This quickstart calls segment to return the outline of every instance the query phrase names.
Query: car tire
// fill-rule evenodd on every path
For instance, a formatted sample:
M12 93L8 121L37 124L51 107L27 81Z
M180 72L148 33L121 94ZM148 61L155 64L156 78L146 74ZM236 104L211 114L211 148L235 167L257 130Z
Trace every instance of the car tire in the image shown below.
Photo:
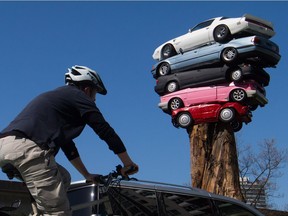
M174 46L171 44L166 44L166 46L165 44L161 50L161 60L171 57L177 54L177 52L175 50Z
M238 82L242 81L243 77L243 73L241 69L239 68L235 69L233 69L230 73L230 80L234 82Z
M231 34L229 28L225 25L219 25L217 26L216 26L213 32L213 36L215 41L221 43L223 43L229 41Z
M221 54L221 58L223 62L227 64L231 64L235 62L238 56L238 53L236 48L232 47L228 47L224 49Z
M232 47L228 47L224 49L221 54L221 58L224 63L229 64L235 63L238 56L238 53L236 48Z
M185 128L187 128L193 124L193 120L191 116L188 112L184 112L180 113L177 117L177 123L180 127Z
M159 66L158 71L158 76L163 76L169 74L171 70L169 63L165 62L164 62Z
M183 101L179 98L175 97L177 98L173 98L170 100L168 105L169 111L176 110L183 107L184 105Z
M230 123L234 132L237 132L241 130L243 126L243 123L241 121L235 120Z
M222 122L227 123L232 121L235 117L235 112L233 108L225 108L221 110L219 116L219 118Z
M221 58L224 63L231 64L235 62L238 56L238 53L236 48L232 47L228 47L224 49L221 54Z
M233 89L230 93L230 99L233 101L238 102L242 102L246 100L247 96L246 92L245 91L245 90L238 88L237 89Z
M179 85L177 81L172 81L168 83L166 87L166 91L167 93L171 93L177 91L179 89Z

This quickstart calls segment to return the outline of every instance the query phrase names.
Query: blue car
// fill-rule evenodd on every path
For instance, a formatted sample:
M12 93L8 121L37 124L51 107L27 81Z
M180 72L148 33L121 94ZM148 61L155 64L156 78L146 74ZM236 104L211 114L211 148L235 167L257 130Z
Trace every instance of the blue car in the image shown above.
M159 76L163 76L169 74L181 72L193 69L201 68L216 65L222 65L226 64L230 66L246 62L257 65L263 67L274 67L279 61L281 57L279 53L279 48L277 44L268 39L258 36L249 36L251 37L246 37L234 39L227 43L221 43L216 42L211 45L209 45L183 53L177 55L166 59L159 62L153 66L152 73L153 77L157 79Z

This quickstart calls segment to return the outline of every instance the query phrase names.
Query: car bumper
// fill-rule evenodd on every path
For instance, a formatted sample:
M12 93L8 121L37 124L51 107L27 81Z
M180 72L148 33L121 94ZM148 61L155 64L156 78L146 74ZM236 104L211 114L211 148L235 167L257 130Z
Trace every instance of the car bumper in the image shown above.
M250 65L251 66L242 66L241 69L243 73L244 78L247 79L252 79L256 80L256 81L264 86L268 86L270 81L270 75L265 71L261 68L257 67L254 67Z
M165 94L165 85L163 85L167 83L163 82L159 83L161 82L158 83L154 86L154 90L157 94L161 96Z
M168 102L160 102L158 105L158 107L162 109L163 111L167 111L168 109Z
M266 96L259 91L257 90L247 90L246 93L247 93L247 97L255 99L260 106L263 106L268 103L268 99L265 97Z
M281 56L277 53L269 49L260 46L256 46L252 45L254 46L246 46L241 48L237 48L239 55L242 59L245 58L254 58L255 61L259 62L262 67L273 67L276 65L277 65L281 58Z

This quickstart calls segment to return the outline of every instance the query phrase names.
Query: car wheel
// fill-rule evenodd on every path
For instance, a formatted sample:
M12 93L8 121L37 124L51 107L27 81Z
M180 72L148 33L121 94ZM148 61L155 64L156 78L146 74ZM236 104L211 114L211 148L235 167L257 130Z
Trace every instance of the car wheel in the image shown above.
M229 28L225 25L219 25L214 29L213 36L215 41L220 43L227 42L230 38L230 34L231 36Z
M242 70L240 68L233 70L232 72L231 70L230 76L230 80L235 82L239 82L241 81L243 77Z
M172 81L168 83L166 87L166 92L171 93L177 91L179 88L179 86L177 82L176 81Z
M230 99L233 101L239 102L243 102L246 98L247 96L245 90L241 89L233 89L230 94Z
M241 130L243 126L243 123L241 121L235 120L231 122L231 125L234 132L237 132Z
M169 102L169 110L175 110L180 108L184 106L183 101L179 98L172 98Z
M237 48L231 47L227 47L229 48L225 48L222 52L221 57L224 62L228 64L234 63L236 61L238 54L237 50L235 49Z
M220 111L219 119L223 122L230 122L234 119L235 115L235 112L233 108L225 108Z
M171 69L170 70L170 66L169 63L165 62L163 62L159 67L158 71L158 75L161 76L163 76L169 74Z
M179 114L177 118L177 122L179 126L183 128L187 128L193 124L193 120L191 116L188 112L183 112Z
M173 56L177 54L177 51L176 53L175 49L172 44L167 44L165 45L164 45L161 51L161 59L165 59Z

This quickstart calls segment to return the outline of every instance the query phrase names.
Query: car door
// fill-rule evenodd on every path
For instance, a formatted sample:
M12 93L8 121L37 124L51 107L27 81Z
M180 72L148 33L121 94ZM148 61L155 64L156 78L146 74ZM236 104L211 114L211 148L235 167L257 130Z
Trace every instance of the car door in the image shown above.
M205 21L200 23L194 27L188 30L190 31L181 39L182 41L179 47L180 48L181 48L183 52L186 52L195 48L205 45L209 42L209 27L214 20L215 19L210 19L212 20Z
M185 88L190 87L194 87L206 84L206 85L210 85L215 83L217 81L225 81L225 73L223 72L221 67L217 67L213 68L207 68L192 70L187 71L180 73L176 74L179 81L181 87Z
M206 87L191 88L187 93L185 96L185 101L187 101L188 102L184 105L189 106L194 104L207 103L212 102L216 100L216 90L215 86L204 86Z
M235 88L234 86L230 86L229 83L224 83L220 85L217 85L216 88L216 95L215 99L218 101L229 101L230 99L230 92Z

